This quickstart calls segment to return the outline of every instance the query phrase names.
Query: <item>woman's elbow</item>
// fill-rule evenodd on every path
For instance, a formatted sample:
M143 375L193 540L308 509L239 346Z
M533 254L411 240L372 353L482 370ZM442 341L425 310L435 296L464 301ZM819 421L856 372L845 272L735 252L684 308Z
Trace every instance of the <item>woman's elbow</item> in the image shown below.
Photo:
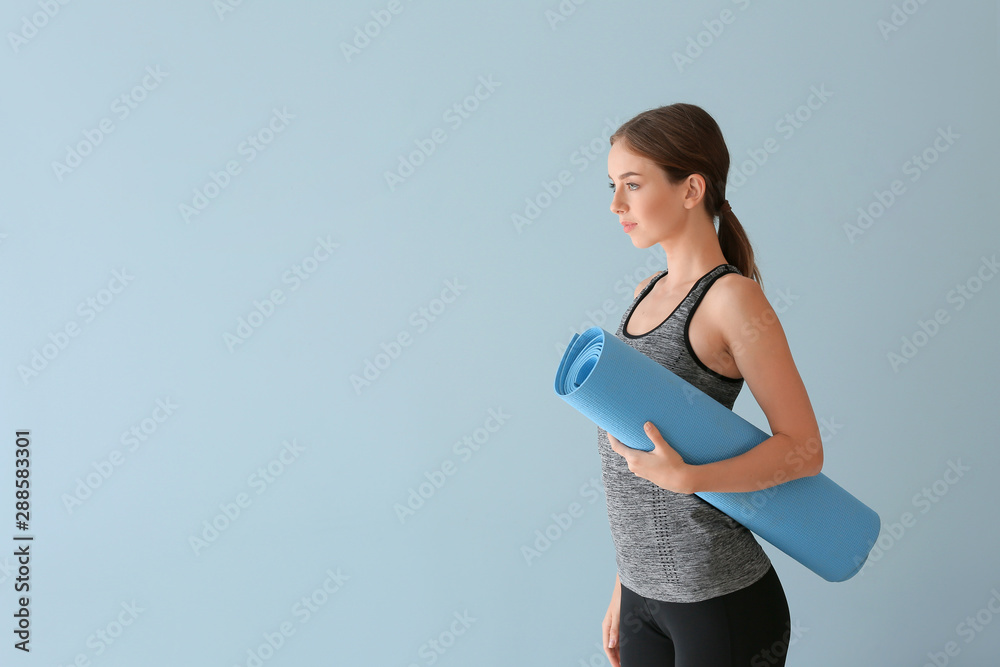
M816 458L818 459L814 467L812 474L813 476L818 475L822 471L823 463L823 453L821 446L817 453Z
M810 476L814 476L820 474L823 466L824 458L824 454L821 437L818 433L807 441L806 447L809 463Z
M795 465L801 476L814 476L819 474L822 469L824 456L820 433L816 433L804 439L800 439L793 449Z

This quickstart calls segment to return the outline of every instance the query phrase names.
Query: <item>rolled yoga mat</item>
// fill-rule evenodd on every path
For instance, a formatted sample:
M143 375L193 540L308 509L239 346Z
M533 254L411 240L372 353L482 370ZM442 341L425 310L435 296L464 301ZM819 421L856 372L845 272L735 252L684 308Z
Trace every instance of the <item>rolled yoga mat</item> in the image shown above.
M651 421L687 464L703 464L731 458L747 451L770 437L704 392L596 325L573 337L560 362L555 379L555 393L604 430L631 448L649 451L654 447L642 428L645 421ZM751 492L699 492L695 494L830 582L847 581L861 569L879 534L880 516L822 473Z

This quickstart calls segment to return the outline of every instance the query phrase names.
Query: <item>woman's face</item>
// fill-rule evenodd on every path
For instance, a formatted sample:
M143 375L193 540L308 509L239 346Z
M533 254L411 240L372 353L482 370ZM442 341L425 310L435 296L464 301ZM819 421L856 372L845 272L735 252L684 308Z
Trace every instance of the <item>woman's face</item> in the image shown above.
M625 148L621 140L611 146L608 158L610 185L613 189L613 196L610 208L624 225L623 230L629 234L634 245L641 248L647 248L680 231L684 221L697 201L692 202L690 196L696 193L698 186L697 179L692 176L676 185L671 185L662 169L646 158L632 153Z

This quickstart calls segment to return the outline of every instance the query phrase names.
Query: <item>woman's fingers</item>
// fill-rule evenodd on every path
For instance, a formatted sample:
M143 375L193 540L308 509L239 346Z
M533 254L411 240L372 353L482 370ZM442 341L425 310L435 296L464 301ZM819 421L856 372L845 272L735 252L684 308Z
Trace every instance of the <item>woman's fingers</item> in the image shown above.
M620 658L618 642L618 615L610 612L609 610L602 627L603 642L602 643L605 652L612 667L620 667ZM614 645L609 647L609 643Z
M605 647L606 655L612 667L620 667L620 655L618 646L617 645L613 648L609 648Z

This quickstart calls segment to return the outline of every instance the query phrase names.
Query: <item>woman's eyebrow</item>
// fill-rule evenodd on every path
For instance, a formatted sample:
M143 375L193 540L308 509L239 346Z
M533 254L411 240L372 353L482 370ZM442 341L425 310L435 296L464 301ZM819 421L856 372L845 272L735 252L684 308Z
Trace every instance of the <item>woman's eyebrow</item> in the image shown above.
M619 180L632 175L642 175L637 172L627 172L625 173L624 173L619 176ZM611 177L609 173L609 175L608 174L610 180Z

